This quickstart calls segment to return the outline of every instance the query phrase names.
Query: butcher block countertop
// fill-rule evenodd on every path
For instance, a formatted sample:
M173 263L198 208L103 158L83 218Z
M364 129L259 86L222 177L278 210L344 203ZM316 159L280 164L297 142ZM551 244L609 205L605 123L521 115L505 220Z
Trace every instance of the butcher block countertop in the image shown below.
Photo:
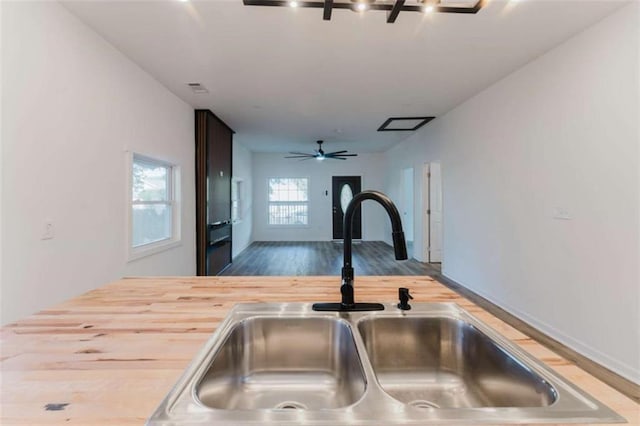
M244 277L130 278L117 281L1 328L1 392L0 425L142 425L169 391L192 359L236 302L302 302L339 301L339 277ZM415 302L454 302L542 361L560 374L616 411L634 425L640 424L640 405L436 281L427 277L389 277L359 276L355 281L356 301L391 302L397 301L398 287L410 287Z

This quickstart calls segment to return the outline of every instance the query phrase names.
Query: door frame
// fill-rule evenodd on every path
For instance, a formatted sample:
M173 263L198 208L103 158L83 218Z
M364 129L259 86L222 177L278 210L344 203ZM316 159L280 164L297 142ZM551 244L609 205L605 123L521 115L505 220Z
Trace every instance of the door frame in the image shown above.
M433 261L431 254L431 217L430 213L431 209L431 164L435 163L440 166L440 192L442 198L442 177L441 162L425 162L423 166L423 177L422 181L423 191L423 209L421 214L423 223L423 253L425 262L432 263L444 263L444 251L442 246L441 249L442 255L441 253L440 259ZM441 212L441 242L444 243L444 228L443 223L444 219ZM442 212L443 206L441 202L441 210Z

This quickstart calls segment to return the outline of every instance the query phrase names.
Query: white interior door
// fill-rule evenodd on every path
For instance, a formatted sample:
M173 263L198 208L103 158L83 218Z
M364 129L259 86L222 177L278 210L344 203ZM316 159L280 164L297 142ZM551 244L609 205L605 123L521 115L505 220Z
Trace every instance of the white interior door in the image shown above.
M413 168L407 168L403 170L403 186L402 209L402 219L403 229L407 242L413 242L414 238L414 172Z
M442 189L441 170L440 163L429 163L428 183L429 193L429 205L427 210L429 225L429 235L428 256L429 262L434 263L442 262L442 242L443 238L442 209Z

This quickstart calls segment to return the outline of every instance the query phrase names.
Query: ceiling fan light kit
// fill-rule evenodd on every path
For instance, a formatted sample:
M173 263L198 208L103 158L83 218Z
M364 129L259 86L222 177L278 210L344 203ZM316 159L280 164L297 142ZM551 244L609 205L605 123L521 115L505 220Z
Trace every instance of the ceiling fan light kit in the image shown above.
M325 153L322 148L323 140L317 140L318 148L315 153L311 154L299 152L289 152L290 156L286 156L283 158L291 158L300 160L304 160L315 159L321 161L328 159L332 159L345 160L349 157L354 157L358 154L349 154L347 150L335 151L336 152Z
M304 8L317 8L323 10L323 20L330 20L334 9L346 9L362 13L366 11L387 11L386 23L394 23L401 12L408 12L431 13L435 12L444 13L456 13L475 14L483 7L486 0L308 0L304 1L280 0L243 0L244 5L251 6L274 6Z

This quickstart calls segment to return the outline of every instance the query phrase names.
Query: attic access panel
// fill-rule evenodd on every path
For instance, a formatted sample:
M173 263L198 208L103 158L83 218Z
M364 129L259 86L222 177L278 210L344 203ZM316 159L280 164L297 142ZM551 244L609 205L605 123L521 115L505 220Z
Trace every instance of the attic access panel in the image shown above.
M387 23L393 23L400 12L425 12L425 10L430 12L449 13L468 13L475 14L483 7L486 0L360 0L303 0L299 1L283 0L243 0L244 5L251 6L272 6L289 7L316 8L323 9L323 20L330 20L333 9L347 9L355 11L360 11L357 5L366 4L366 10L377 11L387 11Z
M393 117L386 120L377 130L380 131L414 131L418 129L426 124L436 117L428 116L430 117Z

